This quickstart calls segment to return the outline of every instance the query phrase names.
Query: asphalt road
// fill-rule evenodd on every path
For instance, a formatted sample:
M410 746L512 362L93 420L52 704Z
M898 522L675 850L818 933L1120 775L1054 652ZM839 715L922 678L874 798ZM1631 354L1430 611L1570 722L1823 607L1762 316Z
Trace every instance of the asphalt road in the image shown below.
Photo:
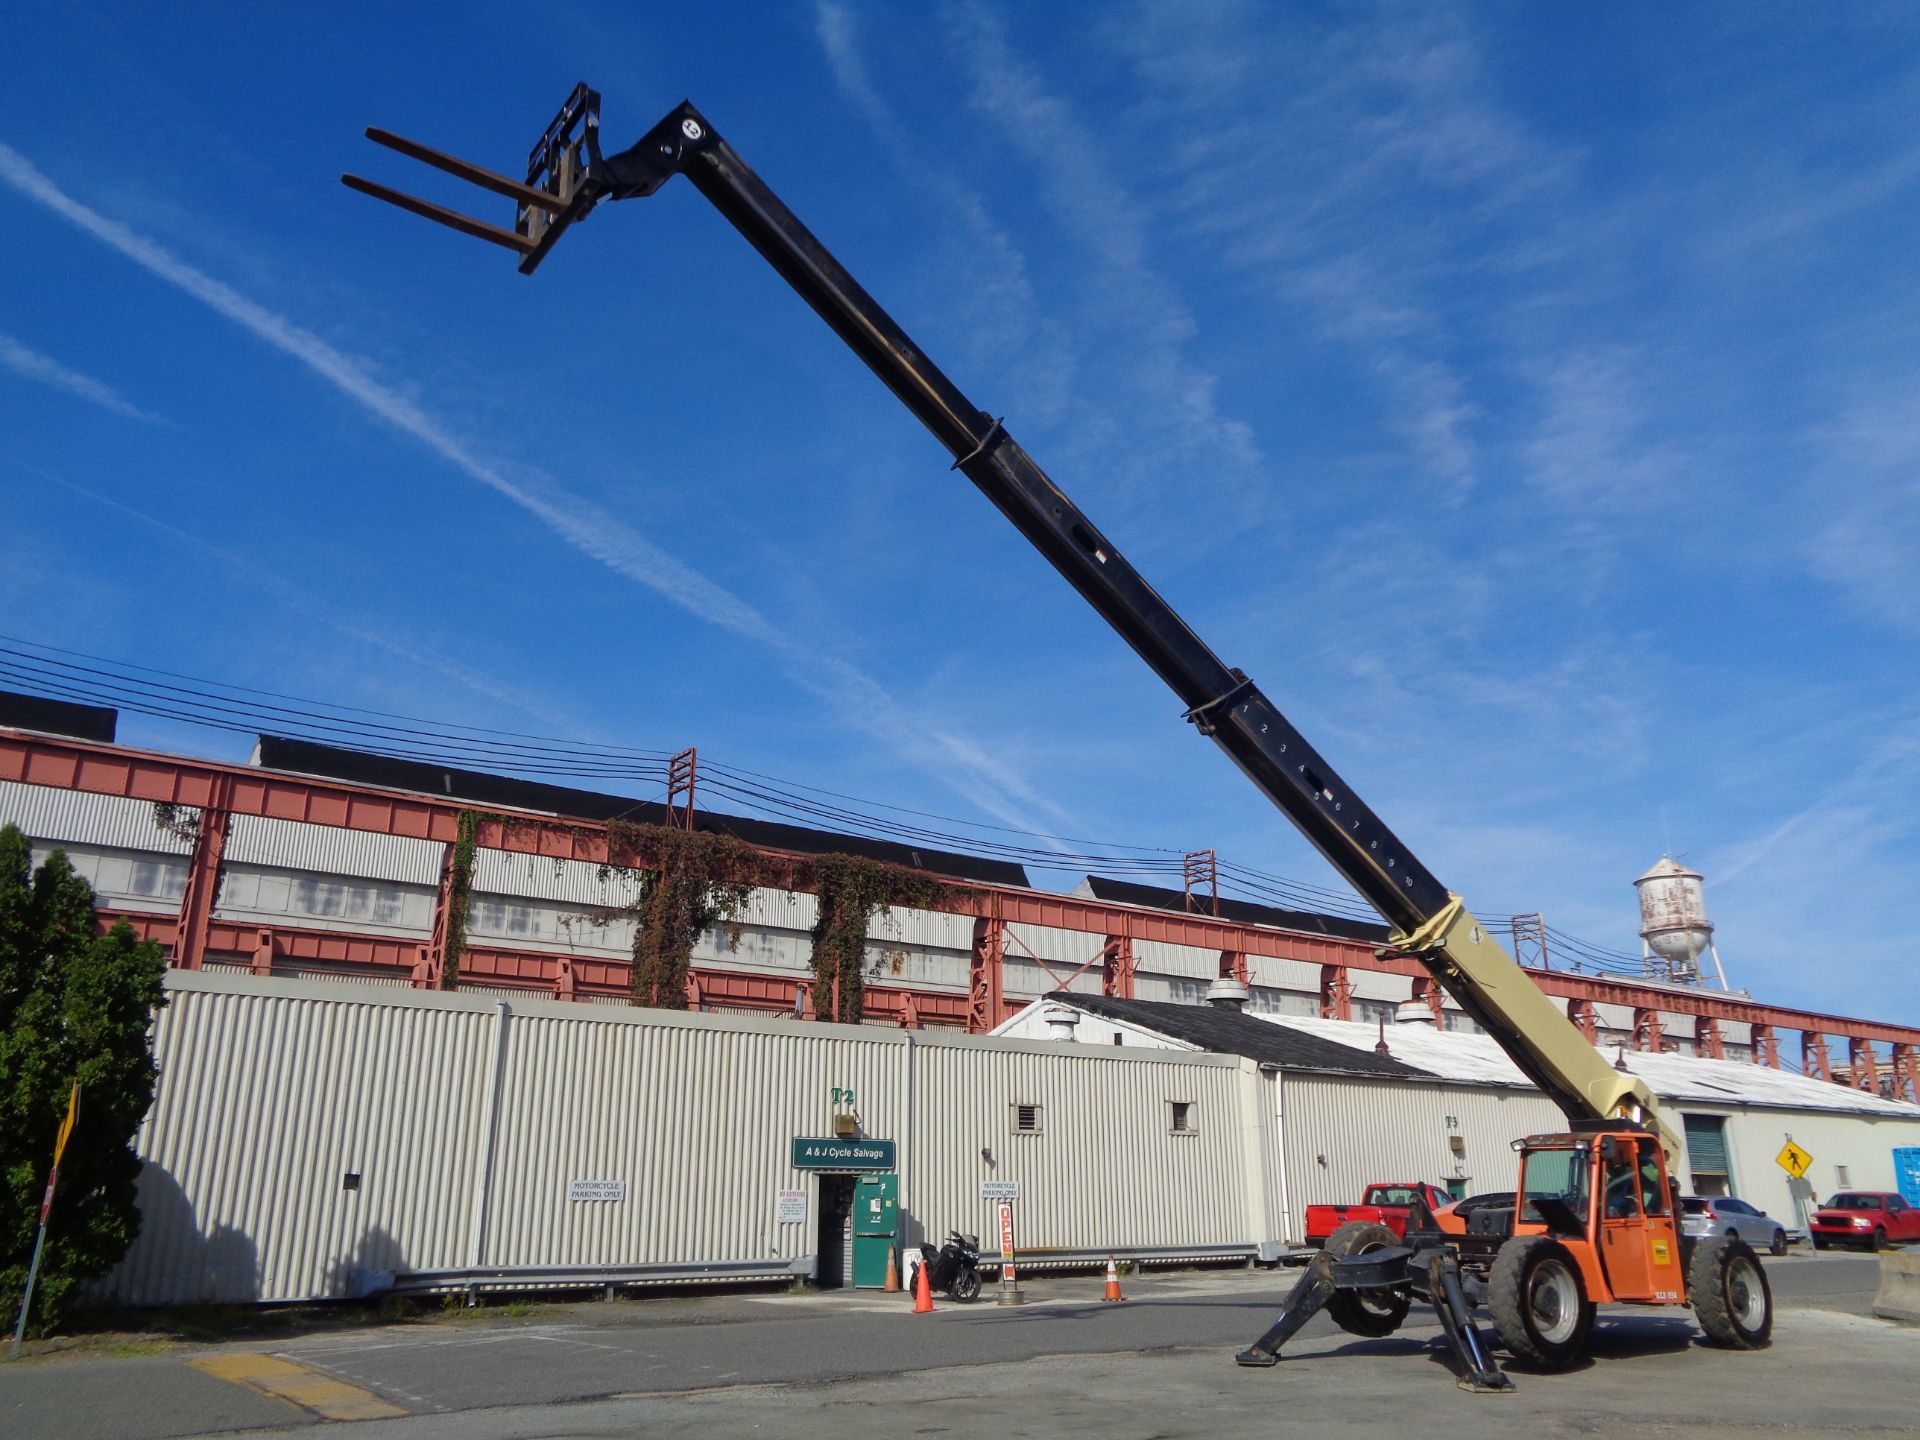
M623 1434L1075 1434L1325 1433L1454 1405L1476 1433L1550 1434L1663 1433L1685 1415L1693 1433L1795 1431L1912 1434L1920 1411L1920 1332L1869 1319L1878 1266L1872 1256L1795 1256L1768 1264L1780 1313L1774 1349L1759 1356L1705 1350L1686 1312L1603 1310L1592 1367L1559 1377L1519 1375L1519 1396L1479 1397L1458 1393L1434 1343L1439 1331L1421 1311L1391 1340L1357 1341L1317 1318L1273 1371L1239 1371L1230 1356L1268 1324L1295 1272L1202 1272L1131 1280L1125 1305L1101 1305L1097 1277L1039 1278L1025 1308L944 1305L932 1316L912 1316L903 1296L733 1296L543 1306L523 1315L460 1316L146 1355L53 1357L0 1367L0 1433L58 1440L137 1440L311 1426L328 1416L366 1418L362 1428L376 1440ZM1279 1416L1312 1412L1312 1425L1277 1426Z

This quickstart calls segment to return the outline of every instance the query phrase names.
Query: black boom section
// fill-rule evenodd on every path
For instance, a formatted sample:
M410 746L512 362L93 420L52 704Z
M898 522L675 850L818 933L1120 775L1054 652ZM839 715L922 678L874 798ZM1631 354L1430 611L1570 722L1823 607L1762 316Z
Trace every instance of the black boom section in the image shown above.
M966 475L1173 690L1202 734L1209 736L1391 924L1410 930L1441 911L1448 893L1247 676L1223 663L993 417L970 402L690 104L682 104L626 153L590 159L586 187L614 199L651 194L674 173L684 174L948 450Z

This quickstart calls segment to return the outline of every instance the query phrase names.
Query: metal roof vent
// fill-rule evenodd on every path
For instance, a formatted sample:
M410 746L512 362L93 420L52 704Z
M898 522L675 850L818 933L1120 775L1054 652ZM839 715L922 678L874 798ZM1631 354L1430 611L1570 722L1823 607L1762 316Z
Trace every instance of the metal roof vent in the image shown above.
M1081 1017L1079 1012L1070 1006L1055 1004L1046 1007L1042 1012L1042 1018L1048 1027L1050 1039L1068 1042L1076 1040L1076 1029Z
M1395 1025L1422 1025L1430 1029L1436 1028L1434 1012L1428 1000L1423 997L1414 997L1400 1002L1395 1011Z
M1207 1004L1220 1008L1241 1011L1251 1000L1251 989L1246 983L1231 977L1221 977L1209 985L1204 997Z

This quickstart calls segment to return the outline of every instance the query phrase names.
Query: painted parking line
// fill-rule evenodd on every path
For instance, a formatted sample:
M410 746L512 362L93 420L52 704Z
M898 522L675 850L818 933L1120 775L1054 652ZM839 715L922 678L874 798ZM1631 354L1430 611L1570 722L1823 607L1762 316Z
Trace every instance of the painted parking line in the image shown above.
M325 1420L366 1420L404 1416L410 1412L368 1391L312 1368L274 1356L255 1353L233 1353L205 1357L187 1362L190 1366L212 1376L280 1400Z

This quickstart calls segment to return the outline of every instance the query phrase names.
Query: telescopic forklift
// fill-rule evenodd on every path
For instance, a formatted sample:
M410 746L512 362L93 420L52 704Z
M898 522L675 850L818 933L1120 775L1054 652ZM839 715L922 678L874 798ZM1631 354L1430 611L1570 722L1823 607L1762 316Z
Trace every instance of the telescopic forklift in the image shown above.
M349 174L346 185L517 253L520 273L532 275L565 232L604 201L646 197L683 174L948 449L960 469L1176 693L1189 723L1224 752L1391 925L1390 952L1411 957L1566 1115L1568 1130L1518 1140L1519 1175L1512 1204L1415 1212L1403 1239L1382 1226L1345 1225L1309 1263L1275 1324L1235 1358L1244 1366L1274 1365L1282 1345L1323 1307L1346 1332L1374 1338L1393 1333L1418 1297L1434 1306L1465 1389L1489 1391L1512 1388L1473 1312L1484 1307L1511 1356L1540 1369L1564 1369L1582 1359L1599 1303L1690 1307L1711 1341L1737 1350L1765 1347L1773 1324L1770 1286L1757 1256L1738 1238L1693 1241L1682 1235L1670 1166L1679 1148L1645 1083L1608 1063L1473 916L1351 790L1246 673L1222 663L1010 435L1001 420L970 403L689 102L679 105L628 149L606 155L599 140L599 95L580 84L533 146L522 180L491 171L377 128L368 138L514 201L513 225L496 225Z

